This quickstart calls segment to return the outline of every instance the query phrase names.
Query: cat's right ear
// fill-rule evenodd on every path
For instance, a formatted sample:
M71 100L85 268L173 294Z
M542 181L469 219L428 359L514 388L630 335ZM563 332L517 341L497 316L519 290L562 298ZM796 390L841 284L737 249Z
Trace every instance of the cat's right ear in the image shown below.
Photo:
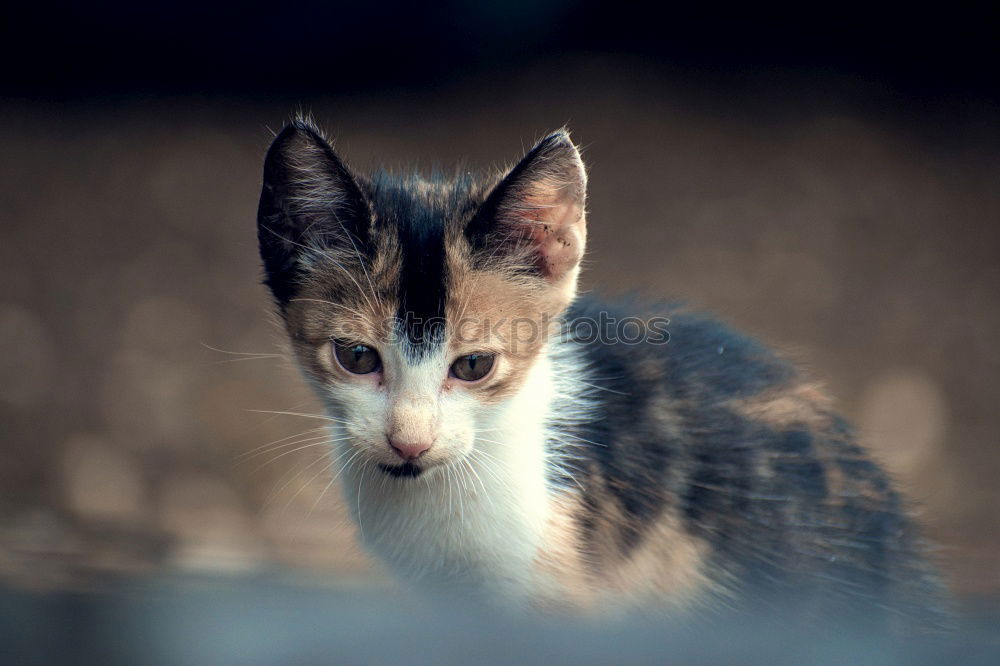
M585 202L587 180L586 171L579 152L566 130L562 129L551 134L536 144L518 164L505 175L488 196L465 230L473 249L491 260L499 258L543 279L568 304L576 292L577 277L586 242Z
M304 253L334 247L341 242L362 243L367 235L370 209L360 187L348 168L335 153L320 131L309 120L297 119L287 125L272 142L265 159L262 190L258 211L258 240L266 274L266 282L280 305L284 306L293 297L296 285L301 276L301 260Z

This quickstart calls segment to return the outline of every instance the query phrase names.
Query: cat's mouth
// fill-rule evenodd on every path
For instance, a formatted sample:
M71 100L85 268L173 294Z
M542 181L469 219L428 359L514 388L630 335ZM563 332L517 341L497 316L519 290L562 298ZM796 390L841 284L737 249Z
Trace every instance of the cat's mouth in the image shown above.
M390 476L397 478L416 478L423 472L422 468L410 462L408 462L398 465L394 465L378 464L379 469Z

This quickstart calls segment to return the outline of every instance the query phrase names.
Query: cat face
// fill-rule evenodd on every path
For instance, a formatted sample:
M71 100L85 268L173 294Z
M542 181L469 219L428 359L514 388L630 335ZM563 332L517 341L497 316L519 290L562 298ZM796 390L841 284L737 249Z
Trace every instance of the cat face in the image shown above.
M477 179L466 173L450 178L396 177L380 171L368 177L351 172L311 123L297 119L278 135L267 154L257 230L266 276L302 368L337 423L347 454L400 480L461 460L504 416L513 399L523 391L559 317L573 297L586 236L584 209L586 176L578 151L563 130L548 136L501 178Z

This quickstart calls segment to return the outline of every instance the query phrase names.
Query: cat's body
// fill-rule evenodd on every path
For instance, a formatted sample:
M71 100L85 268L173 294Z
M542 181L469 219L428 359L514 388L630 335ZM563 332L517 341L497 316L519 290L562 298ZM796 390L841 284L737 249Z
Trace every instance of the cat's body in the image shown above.
M350 172L311 124L298 120L281 133L268 153L258 230L267 276L303 369L330 412L343 472L343 489L363 543L404 580L512 604L599 610L637 606L679 609L722 607L793 598L815 612L835 615L860 605L891 609L894 616L932 624L941 594L901 500L818 390L787 363L753 341L703 316L674 307L647 311L573 299L586 236L584 201L586 178L577 151L564 132L549 136L502 178L395 179L380 173L367 179Z

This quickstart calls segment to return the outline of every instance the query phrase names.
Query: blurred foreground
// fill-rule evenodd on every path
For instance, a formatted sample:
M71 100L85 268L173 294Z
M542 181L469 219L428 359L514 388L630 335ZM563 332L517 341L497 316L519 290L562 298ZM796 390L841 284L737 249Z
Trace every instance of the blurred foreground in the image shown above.
M6 663L188 664L233 664L250 665L299 664L627 664L853 665L866 666L962 664L968 666L995 664L1000 660L1000 639L995 635L996 615L969 619L959 634L945 638L895 638L870 632L859 619L857 631L804 631L795 617L714 618L701 623L683 624L652 618L620 618L603 621L501 616L443 600L428 604L386 587L337 589L279 579L158 578L141 582L118 582L100 595L57 594L43 597L0 592L0 653Z

